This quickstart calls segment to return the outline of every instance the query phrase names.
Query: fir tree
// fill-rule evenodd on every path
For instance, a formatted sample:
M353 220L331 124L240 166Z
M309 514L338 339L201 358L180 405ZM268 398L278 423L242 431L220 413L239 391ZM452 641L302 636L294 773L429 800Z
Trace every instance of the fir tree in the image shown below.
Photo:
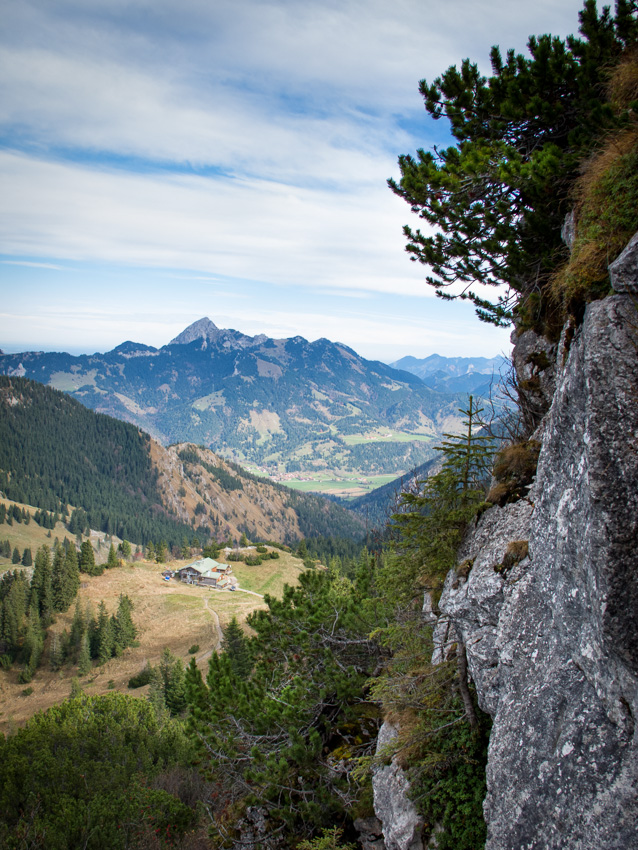
M235 615L234 615L224 631L224 635L221 646L223 652L227 655L232 672L240 679L245 679L251 671L251 664L250 655L247 638L238 623Z
M161 679L165 704L171 715L175 716L182 712L186 705L185 673L182 661L171 653L169 649L165 648L162 654L158 670Z
M52 622L54 609L52 581L52 568L49 547L43 546L38 549L36 554L34 570L31 585L31 590L32 594L37 595L39 602L39 611L45 628Z
M115 547L113 543L111 543L107 559L106 566L107 569L118 567L119 563Z
M103 574L104 569L103 565L97 565L95 561L95 557L93 548L89 540L87 540L81 543L79 567L80 571L94 576Z
M16 545L13 551L12 558L12 563L15 564L19 564L21 560L21 558L19 550Z
M120 594L117 612L112 619L113 640L114 644L115 654L119 655L124 649L132 644L137 634L137 630L133 622L131 614L133 608L133 604L128 596Z
M22 556L21 563L24 566L31 566L33 562L32 557L31 548L25 548Z
M105 604L102 600L98 606L97 629L97 657L100 664L103 664L111 658L113 654L114 643L113 628L112 622L107 612Z
M64 652L61 638L57 634L53 634L49 654L49 661L51 670L55 672L61 668L64 658Z
M87 631L84 631L81 638L80 649L78 659L78 673L81 677L86 675L92 670L91 658L88 634Z

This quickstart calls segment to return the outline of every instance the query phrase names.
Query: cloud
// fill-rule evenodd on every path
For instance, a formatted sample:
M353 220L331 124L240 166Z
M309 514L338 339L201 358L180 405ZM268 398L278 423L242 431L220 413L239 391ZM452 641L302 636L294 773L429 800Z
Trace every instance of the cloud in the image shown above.
M332 194L318 189L294 189L271 181L214 179L180 175L162 177L93 170L68 164L54 163L7 152L0 154L0 178L5 189L0 200L0 238L6 254L55 257L162 268L194 270L228 278L258 280L275 284L413 293L422 292L422 273L410 264L402 250L401 224L405 217L403 206L383 185L334 198Z

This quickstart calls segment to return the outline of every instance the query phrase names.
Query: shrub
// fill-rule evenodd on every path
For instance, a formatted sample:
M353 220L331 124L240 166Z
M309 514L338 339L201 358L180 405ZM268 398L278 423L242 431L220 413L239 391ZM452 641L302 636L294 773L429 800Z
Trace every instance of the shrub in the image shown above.
M198 644L194 644L189 648L188 653L192 655L196 654L200 649L200 645Z
M128 686L131 689L139 688L149 684L153 675L153 667L147 662L146 666L137 674L129 679Z
M487 501L502 506L510 502L516 501L524 496L526 488L532 482L536 472L540 447L540 443L534 439L507 446L497 454L493 469L493 475L497 482L490 490L487 496Z
M248 555L244 559L245 564L249 566L257 566L262 564L262 558L257 555L253 556Z

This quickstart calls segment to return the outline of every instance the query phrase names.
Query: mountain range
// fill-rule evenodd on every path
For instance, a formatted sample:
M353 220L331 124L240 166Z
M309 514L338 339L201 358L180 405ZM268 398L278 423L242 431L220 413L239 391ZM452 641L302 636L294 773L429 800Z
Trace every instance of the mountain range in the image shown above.
M272 339L262 334L252 337L234 330L218 328L209 318L201 318L160 349L128 340L107 353L76 356L67 353L33 352L0 355L0 373L30 378L68 393L88 408L138 425L164 445L185 441L204 446L227 458L271 472L336 471L367 475L401 473L433 457L432 446L444 431L455 431L459 422L458 408L465 398L464 392L442 392L427 385L420 377L376 361L368 361L346 346L323 338L311 343L299 336L287 339Z
M405 371L418 377L430 388L441 392L452 393L470 393L485 397L489 396L492 386L496 386L509 369L510 361L504 355L491 358L479 357L444 357L435 353L426 358L420 359L408 355L389 365L396 369Z
M238 540L243 532L251 539L272 539L287 543L306 537L339 536L356 540L364 535L364 521L341 506L311 494L298 493L282 485L253 476L240 467L213 454L210 450L190 444L176 444L165 448L133 425L91 411L64 393L23 378L0 376L0 490L6 498L55 513L65 513L69 504L84 511L90 528L138 543L163 540L174 545L197 532L201 539Z

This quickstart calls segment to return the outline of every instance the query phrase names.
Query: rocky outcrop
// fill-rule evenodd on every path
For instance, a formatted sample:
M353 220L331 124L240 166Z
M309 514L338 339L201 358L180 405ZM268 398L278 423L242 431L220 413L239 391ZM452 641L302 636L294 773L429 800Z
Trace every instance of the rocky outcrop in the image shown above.
M385 846L389 850L422 850L423 846L421 836L423 821L417 812L414 804L408 797L409 783L403 770L393 757L389 765L374 768L372 780L374 799L374 808L377 818L381 821ZM377 754L382 753L383 749L397 737L398 730L387 721L380 727L377 744Z
M439 607L466 643L469 668L483 708L494 717L487 772L488 792L484 807L488 830L487 850L564 850L629 850L638 846L638 748L636 724L638 713L638 311L631 295L619 294L591 304L567 351L557 351L556 385L551 406L538 431L542 444L536 481L527 500L486 512L466 541L459 559L473 564L467 578L450 573ZM510 564L505 557L511 542L528 540L528 556ZM635 258L630 252L617 274L625 293Z

